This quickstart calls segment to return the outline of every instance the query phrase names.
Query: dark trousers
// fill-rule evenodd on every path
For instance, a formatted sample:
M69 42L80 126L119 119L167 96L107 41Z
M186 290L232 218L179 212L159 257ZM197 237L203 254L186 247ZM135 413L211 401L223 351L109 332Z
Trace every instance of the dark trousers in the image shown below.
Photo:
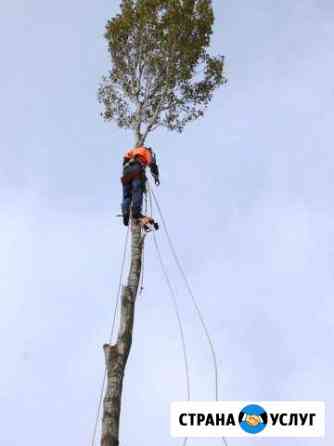
M133 218L140 218L142 210L144 192L145 190L145 178L142 176L138 176L129 182L127 184L123 184L123 191L122 214L128 216L130 213L130 207L131 209Z

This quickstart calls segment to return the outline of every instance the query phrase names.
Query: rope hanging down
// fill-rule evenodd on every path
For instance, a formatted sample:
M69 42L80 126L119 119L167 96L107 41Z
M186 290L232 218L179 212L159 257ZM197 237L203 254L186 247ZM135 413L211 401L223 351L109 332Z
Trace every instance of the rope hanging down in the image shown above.
M201 311L184 270L177 254L175 248L168 230L166 221L162 212L160 205L156 196L154 192L150 186L149 192L150 194L150 199L152 203L152 197L159 213L164 229L171 252L177 266L182 277L195 309L207 339L210 348L212 359L214 372L215 384L215 400L218 401L219 397L218 374L218 369L217 358L213 342ZM225 446L228 446L227 441L225 437L221 437L222 441Z
M190 376L188 355L187 351L184 331L181 316L177 302L176 295L167 271L166 267L164 263L158 243L156 234L157 233L153 232L153 239L157 256L167 287L169 290L170 296L178 323L179 331L182 347L186 384L186 389L187 399L189 402L191 397L190 382ZM150 211L150 215L153 216L152 203L152 197L149 193ZM184 438L182 445L186 446L188 438Z
M144 288L144 282L145 264L145 250L143 247L142 256L141 274L140 278L139 291L140 294L143 294ZM147 190L145 193L145 200L144 211L144 215L147 215L148 209L148 205ZM145 233L143 230L143 235L145 238Z
M202 314L186 275L178 257L169 233L160 205L156 196L149 186L148 191L151 216L153 211L152 200L152 196L158 211L165 231L169 246L176 264L180 272L192 301L209 344L213 362L215 378L215 397L218 402L218 372L217 359L213 343ZM178 323L183 352L187 391L187 399L190 400L190 379L189 364L185 339L181 316L177 303L177 299L165 266L157 240L156 234L153 231L153 238L156 251L163 275L170 293L171 298ZM122 283L124 272L129 235L129 228L128 228L125 239L123 251L120 275L115 306L113 314L113 319L109 342L111 345L114 332L118 308L120 303ZM95 446L98 424L100 417L101 410L103 402L103 398L107 375L106 367L105 369L98 404L97 414L93 432L91 446ZM141 277L141 283L140 290L143 290L144 271L142 268ZM182 446L186 446L188 438L184 438ZM222 437L223 445L228 446L226 439ZM147 198L146 196L145 208L147 211Z
M157 241L156 235L153 233L153 238L155 247L159 261L167 286L169 290L175 313L177 318L181 340L183 353L186 380L187 396L187 400L190 401L190 377L188 356L187 354L185 338L181 317L177 303L175 294L172 286L165 266L163 262L161 254ZM188 438L184 438L182 445L186 446Z
M115 305L114 309L113 316L112 326L109 338L109 344L111 344L114 332L116 320L117 312L119 307L121 294L122 282L123 277L124 273L124 270L126 259L127 250L129 238L129 227L128 229L125 238L123 250L121 267L119 279ZM91 446L95 446L98 424L100 417L103 400L104 392L106 382L107 374L107 370L105 366L104 372L104 376L102 382L99 396L97 412L93 432L92 437Z
M175 249L168 230L166 222L162 213L162 211L156 196L152 190L151 191L152 195L160 216L171 252L177 266L179 270L196 311L209 345L212 357L214 371L215 383L215 399L218 400L218 369L216 353L214 347L213 342L210 335L203 316L200 309L191 287L188 279L181 264Z
M168 287L178 323L182 347L184 362L187 393L187 400L190 401L190 381L189 364L183 327L181 317L177 303L176 296L167 272L167 270L163 262L161 253L157 241L155 233L153 233L154 237L154 243L161 268ZM124 274L124 270L129 236L129 228L128 228L124 244L121 268L117 293L117 297L113 314L113 319L109 342L111 344L115 327L117 312L120 303L122 279ZM98 424L103 402L103 398L107 375L106 367L105 369L99 397L97 413L93 432L91 445L95 446ZM140 282L141 282L140 290L142 293L144 278L144 251L143 249L142 269ZM147 201L147 195L145 198L145 212L147 213L148 206ZM184 438L183 441L182 446L186 446L188 438ZM150 202L151 214L152 212L152 200L150 195Z

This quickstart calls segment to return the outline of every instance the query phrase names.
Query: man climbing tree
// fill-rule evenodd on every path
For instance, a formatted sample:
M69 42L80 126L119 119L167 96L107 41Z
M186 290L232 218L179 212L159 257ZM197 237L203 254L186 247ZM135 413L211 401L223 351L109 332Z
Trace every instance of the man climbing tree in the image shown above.
M224 61L222 56L213 57L208 53L214 20L213 10L211 0L120 0L121 11L107 23L105 37L107 41L112 67L108 76L104 77L98 93L99 99L104 106L103 116L106 121L115 121L119 127L131 129L134 134L134 148L143 147L148 135L159 127L175 130L181 133L186 125L202 116L213 96L214 91L225 82L223 73ZM107 384L104 400L101 446L118 446L122 388L125 369L131 346L132 339L135 303L140 277L144 238L142 237L140 225L132 225L131 261L127 284L122 288L119 330L115 344L104 346L107 375Z
M123 186L123 195L122 208L123 222L125 226L128 226L130 215L130 208L132 203L132 217L136 223L140 223L143 219L148 217L142 215L143 196L146 189L146 182L145 167L149 166L156 185L160 185L159 174L159 169L156 162L156 157L151 148L147 147L136 147L128 152L124 157L123 162L123 175L121 179Z

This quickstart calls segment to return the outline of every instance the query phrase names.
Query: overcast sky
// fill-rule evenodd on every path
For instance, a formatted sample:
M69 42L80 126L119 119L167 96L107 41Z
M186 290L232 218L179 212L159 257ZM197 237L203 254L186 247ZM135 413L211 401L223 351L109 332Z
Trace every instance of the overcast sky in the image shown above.
M161 186L158 192L177 249L213 336L219 361L221 397L228 400L326 400L329 409L326 439L272 439L269 446L332 446L334 441L333 326L334 187L333 180L333 81L334 3L330 0L291 0L214 1L216 20L212 51L225 54L228 85L217 94L205 118L188 127L182 135L158 131L147 141L156 149L161 169ZM117 11L119 1L80 2L28 0L4 0L0 5L1 93L0 210L0 338L1 356L0 383L1 443L5 446L30 446L89 445L103 371L102 345L109 336L125 231L116 215L120 210L120 163L123 152L133 144L132 135L100 120L96 92L99 81L109 65L103 34L105 21ZM134 342L126 376L121 433L123 446L138 444L167 446L181 443L169 437L169 401L186 399L181 348L175 319L149 235L146 242L145 293L138 299ZM170 257L162 231L158 235L177 294L183 316L190 357L193 399L213 398L213 378L207 343ZM247 439L230 439L229 446L254 446L254 442ZM189 445L219 445L219 440L190 440ZM258 445L268 446L268 440L256 439Z

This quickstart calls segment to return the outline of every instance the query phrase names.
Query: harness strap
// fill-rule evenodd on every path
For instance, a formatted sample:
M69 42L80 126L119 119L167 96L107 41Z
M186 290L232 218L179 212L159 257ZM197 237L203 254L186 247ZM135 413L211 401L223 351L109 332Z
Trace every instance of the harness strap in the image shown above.
M141 176L145 179L145 173L144 168L142 164L136 160L131 160L125 164L123 170L123 175L121 179L122 184L127 184L133 180L133 179L138 177Z

